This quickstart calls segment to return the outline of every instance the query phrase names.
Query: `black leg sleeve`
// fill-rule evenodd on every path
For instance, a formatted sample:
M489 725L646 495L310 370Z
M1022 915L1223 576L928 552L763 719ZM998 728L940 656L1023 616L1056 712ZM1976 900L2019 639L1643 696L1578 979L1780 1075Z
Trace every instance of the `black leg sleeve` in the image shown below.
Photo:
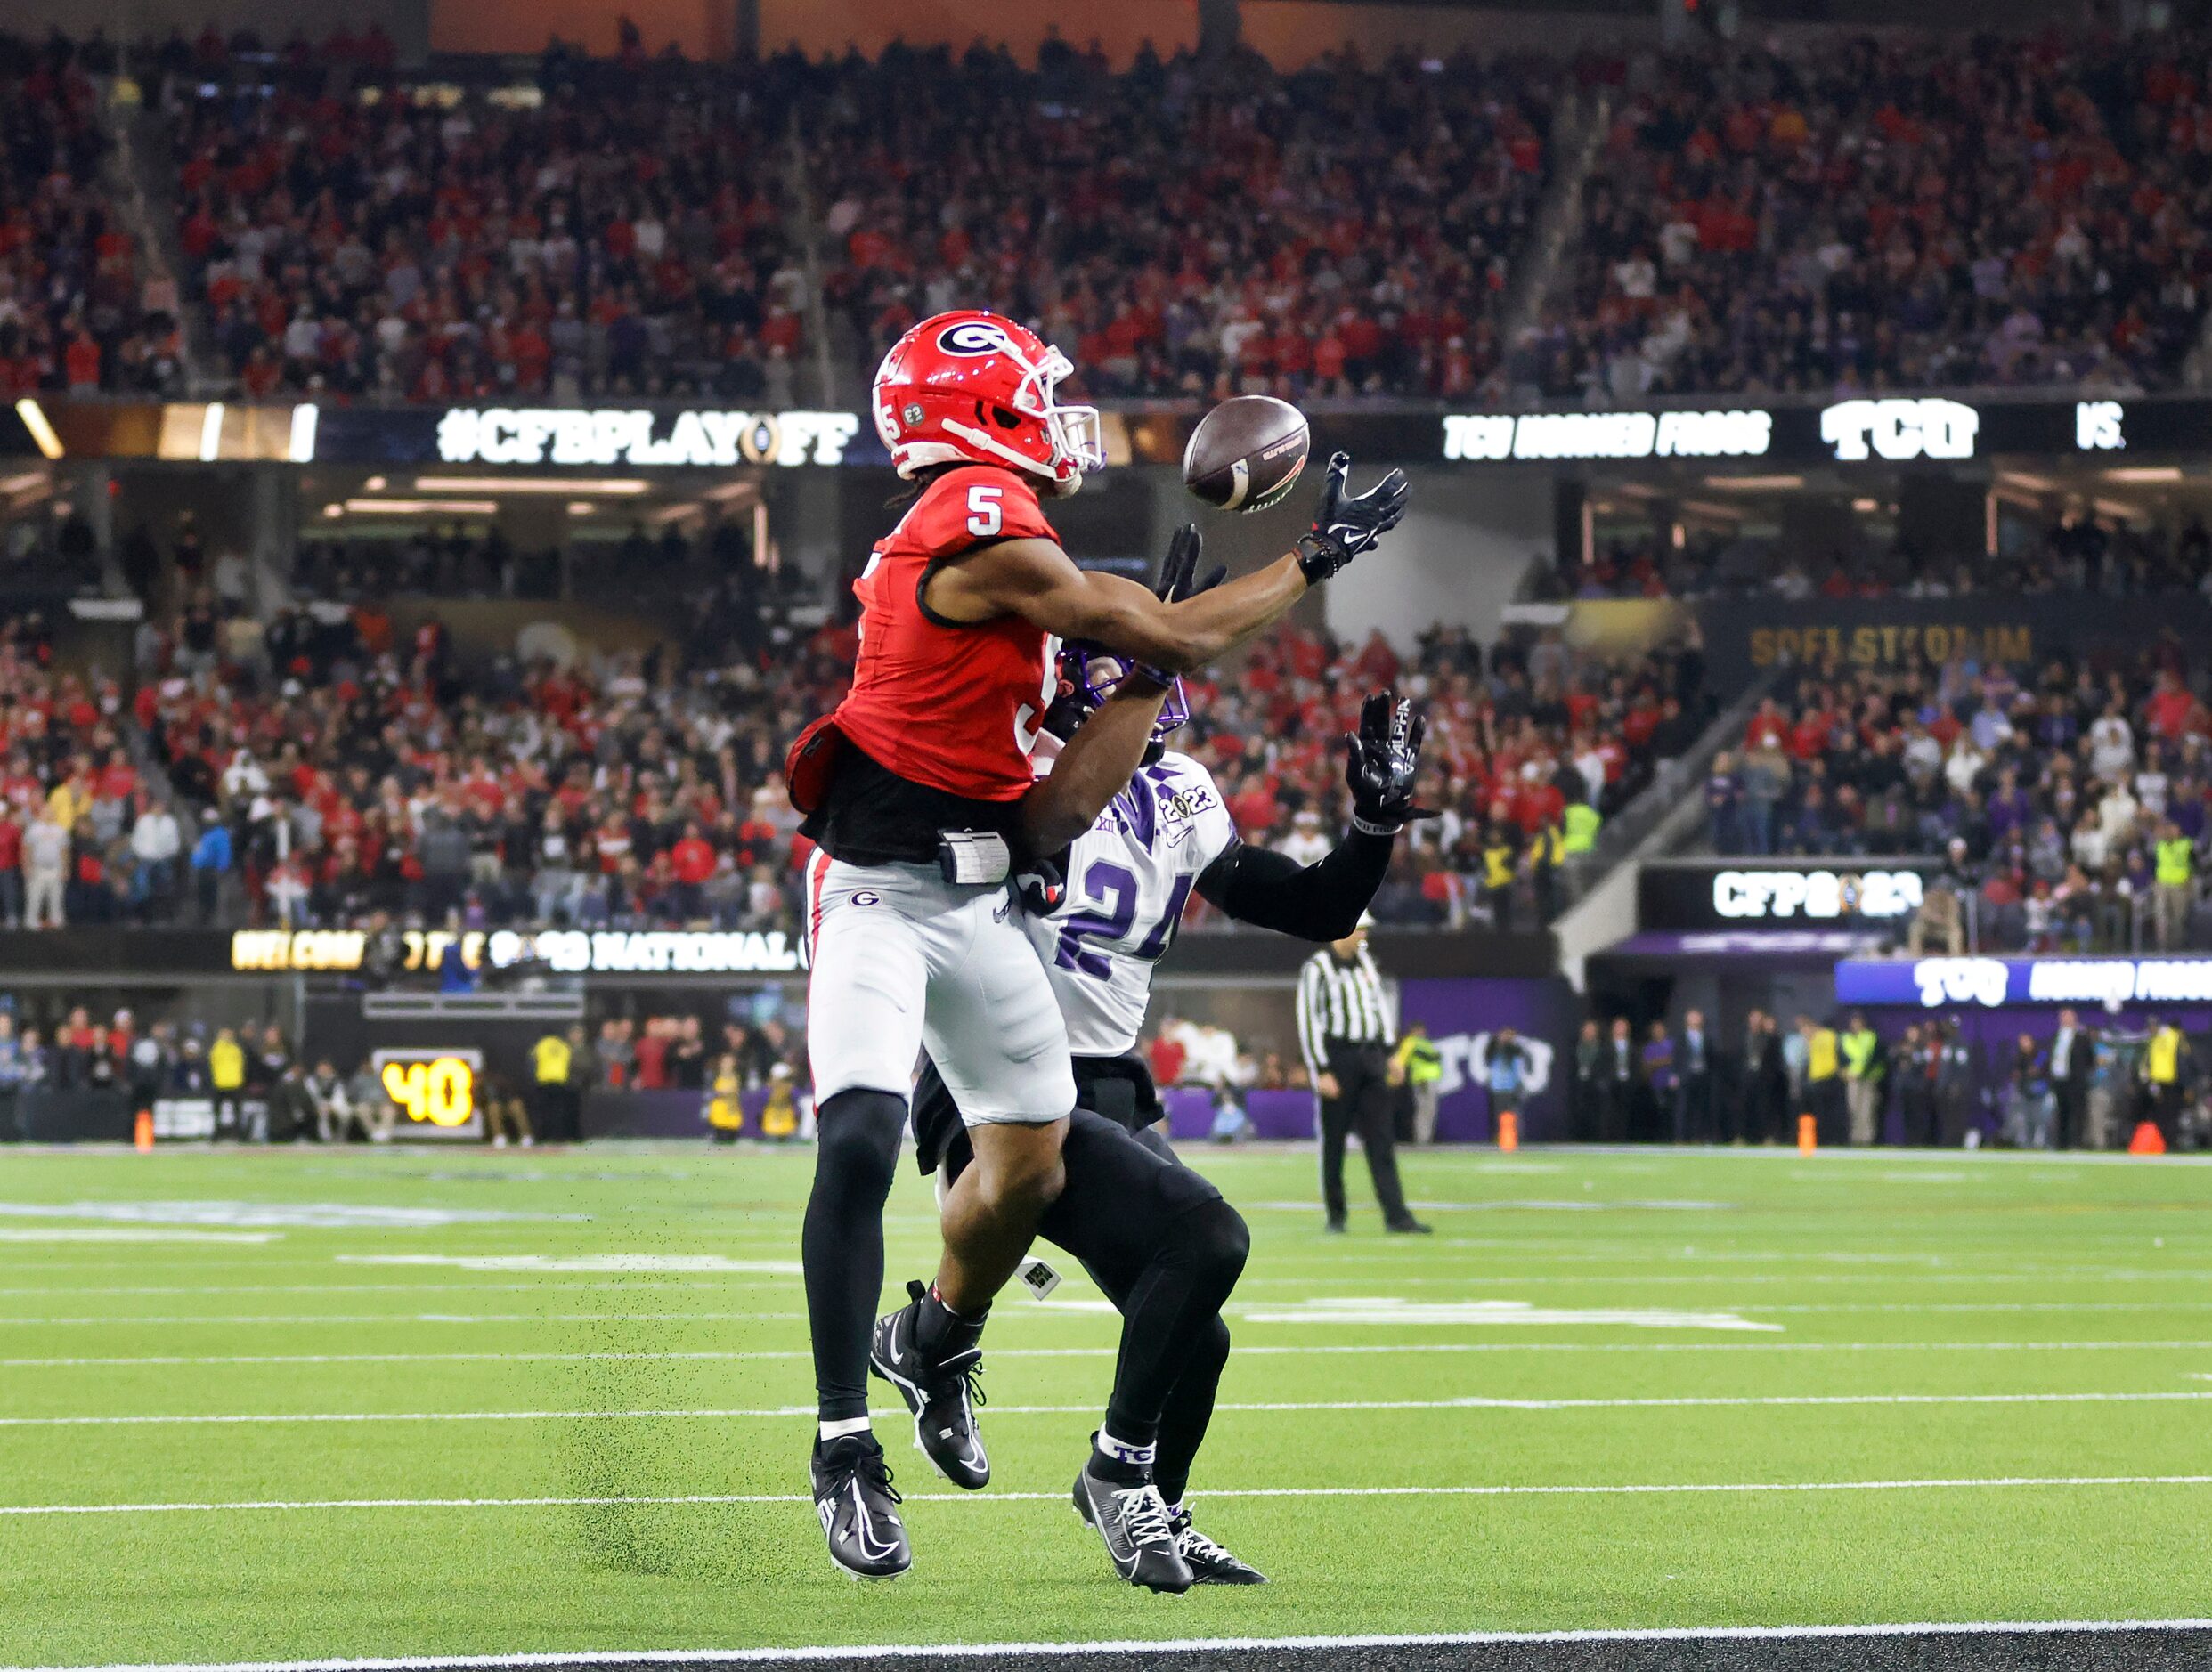
M1157 1438L1170 1393L1218 1322L1218 1314L1242 1270L1250 1246L1244 1223L1209 1182L1186 1167L1167 1162L1120 1126L1088 1110L1078 1109L1062 1151L1068 1186L1040 1223L1040 1234L1084 1262L1125 1314L1121 1346L1107 1423L1116 1437L1141 1446Z
M819 1108L817 1172L803 1224L802 1262L821 1420L833 1423L867 1416L866 1386L869 1340L885 1277L882 1213L894 1177L906 1114L905 1100L890 1092L855 1089L833 1095Z
M1171 1389L1161 1417L1154 1481L1170 1504L1180 1501L1187 1491L1190 1474L1210 1424L1220 1378L1231 1351L1231 1336L1227 1327L1217 1315L1191 1344L1191 1355Z

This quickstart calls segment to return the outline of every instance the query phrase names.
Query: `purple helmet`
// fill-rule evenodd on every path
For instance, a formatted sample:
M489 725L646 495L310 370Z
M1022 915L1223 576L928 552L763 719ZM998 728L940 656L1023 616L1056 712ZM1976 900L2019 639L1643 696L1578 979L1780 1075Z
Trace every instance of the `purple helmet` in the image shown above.
M1057 664L1062 690L1045 718L1045 728L1064 739L1109 698L1133 665L1131 659L1091 642L1073 641L1062 645ZM1178 676L1173 680L1151 732L1152 743L1159 744L1190 718L1190 710L1183 682Z

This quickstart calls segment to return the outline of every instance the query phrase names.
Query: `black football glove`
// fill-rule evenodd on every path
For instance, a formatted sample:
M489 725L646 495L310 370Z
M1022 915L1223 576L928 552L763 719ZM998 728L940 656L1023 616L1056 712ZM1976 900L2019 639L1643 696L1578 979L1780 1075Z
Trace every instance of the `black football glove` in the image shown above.
M1012 874L1013 889L1025 912L1035 917L1049 917L1065 901L1066 887L1062 867L1053 859L1037 857L1026 860Z
M1394 835L1408 822L1438 816L1433 811L1416 808L1411 800L1426 726L1425 717L1412 714L1410 701L1393 703L1388 694L1376 692L1364 700L1358 735L1346 735L1346 781L1353 796L1354 829L1373 835Z
M1348 491L1349 455L1339 450L1332 456L1326 470L1323 491L1312 528L1297 541L1300 568L1310 586L1323 581L1374 545L1385 532L1395 526L1403 515L1410 486L1402 470L1394 469L1365 494L1353 495Z
M1163 562L1154 592L1163 604L1174 605L1190 600L1221 584L1227 578L1227 566L1219 564L1201 579L1196 573L1203 552L1203 537L1196 524L1186 524L1175 532ZM1174 676L1141 662L1132 662L1130 672L1165 691L1173 686Z

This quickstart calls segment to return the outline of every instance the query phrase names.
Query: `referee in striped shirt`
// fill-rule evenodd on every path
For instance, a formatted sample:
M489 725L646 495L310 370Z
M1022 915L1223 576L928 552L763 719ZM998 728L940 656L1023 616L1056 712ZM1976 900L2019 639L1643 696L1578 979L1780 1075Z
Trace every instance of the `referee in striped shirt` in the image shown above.
M1414 1219L1406 1205L1396 1166L1387 1060L1395 1039L1379 973L1366 946L1368 921L1364 916L1350 934L1317 953L1302 967L1297 996L1300 1046L1319 1100L1321 1180L1329 1231L1343 1232L1347 1222L1343 1173L1347 1133L1357 1131L1387 1230L1426 1234L1432 1228Z

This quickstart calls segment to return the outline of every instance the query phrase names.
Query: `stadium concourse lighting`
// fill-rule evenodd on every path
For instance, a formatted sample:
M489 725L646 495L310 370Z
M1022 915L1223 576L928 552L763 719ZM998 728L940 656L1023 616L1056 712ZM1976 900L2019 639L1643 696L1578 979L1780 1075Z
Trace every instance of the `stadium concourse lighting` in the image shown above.
M1741 491L1792 491L1804 487L1805 479L1802 475L1791 474L1741 476L1708 476L1704 479L1706 487L1716 490Z
M64 455L62 444L40 405L35 399L26 396L16 401L15 410L42 455L49 460L58 460Z
M349 498L344 501L344 510L352 514L411 515L494 515L500 508L497 501L489 499L380 499Z
M414 484L419 491L451 491L511 494L566 494L635 495L646 492L649 485L645 480L633 478L582 479L562 477L443 476L418 476Z
M2109 468L2102 473L2105 481L2117 483L2171 483L2182 482L2184 472L2178 467L2140 467Z

